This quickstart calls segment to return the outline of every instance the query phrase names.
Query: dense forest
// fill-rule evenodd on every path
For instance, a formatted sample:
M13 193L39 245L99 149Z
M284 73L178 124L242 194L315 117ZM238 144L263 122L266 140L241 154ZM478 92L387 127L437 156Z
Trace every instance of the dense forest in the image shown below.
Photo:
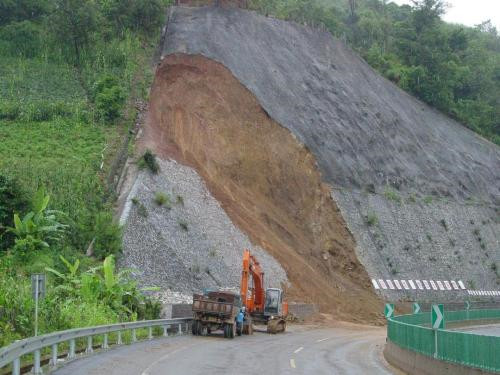
M387 0L251 0L251 6L264 14L326 29L358 51L372 67L405 90L427 103L459 121L471 129L500 145L500 34L488 19L474 27L445 23L441 18L447 8L444 0L413 0L411 5L399 6Z

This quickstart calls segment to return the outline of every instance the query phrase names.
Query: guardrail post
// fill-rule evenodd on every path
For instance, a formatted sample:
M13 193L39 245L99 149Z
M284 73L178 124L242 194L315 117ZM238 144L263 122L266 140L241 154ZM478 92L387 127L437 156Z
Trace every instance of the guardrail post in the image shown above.
M151 325L148 329L148 339L151 340L153 339L152 329Z
M182 325L183 324L179 323L178 328L178 335L182 335Z
M136 333L136 329L134 329L136 328L132 329L132 335L131 342L134 343L137 341Z
M118 345L122 345L123 344L122 339L122 333L123 332L119 331L117 333L117 340L116 344Z
M108 334L106 334L108 333L104 334L103 340L102 349L109 349L108 338Z
M53 344L52 347L52 355L49 364L52 368L55 368L57 366L58 354L58 346L57 344Z
M12 363L12 375L20 375L20 358L16 358Z
M40 365L40 359L41 355L40 350L36 350L34 353L34 365L32 371L34 375L39 375L43 374L43 372Z
M67 357L68 359L72 359L75 358L75 339L71 339L70 341L70 345L69 350Z
M168 335L167 326L163 326L163 335L164 337L168 337Z
M90 354L93 353L92 341L92 336L88 336L87 339L87 346L85 352L86 354Z

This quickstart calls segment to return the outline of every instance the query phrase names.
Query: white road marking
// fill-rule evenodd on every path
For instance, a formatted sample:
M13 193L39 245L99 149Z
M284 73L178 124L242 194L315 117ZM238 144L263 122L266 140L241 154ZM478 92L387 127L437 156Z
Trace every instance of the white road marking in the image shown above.
M320 339L316 341L317 343L325 341L330 339L330 337L326 338Z
M302 347L298 348L298 349L294 351L294 353L298 353L304 349L305 348Z
M296 368L295 361L293 358L291 359L290 360L290 364L291 368L295 368L294 369Z

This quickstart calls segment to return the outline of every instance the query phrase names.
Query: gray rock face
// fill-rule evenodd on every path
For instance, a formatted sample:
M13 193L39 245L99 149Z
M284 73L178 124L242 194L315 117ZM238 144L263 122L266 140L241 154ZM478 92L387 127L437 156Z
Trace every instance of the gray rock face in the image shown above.
M235 9L174 7L172 11L163 48L163 55L174 53L200 54L222 63L255 95L270 116L292 132L314 154L325 181L333 187L332 192L358 244L358 256L373 278L410 278L461 279L474 289L499 289L500 249L499 237L500 229L499 209L500 201L500 148L410 96L376 73L347 47L327 33L315 31L298 25L260 16L252 12ZM366 223L369 212L377 220L376 225ZM448 230L440 223L445 220Z
M174 161L159 161L161 171L156 176L146 171L140 172L129 195L121 220L125 227L124 234L124 251L119 260L121 267L131 269L135 278L144 286L157 286L163 289L157 296L165 303L176 303L189 301L193 292L200 292L205 288L234 288L238 290L240 284L242 255L244 248L250 249L261 263L265 273L266 287L278 287L287 282L286 274L277 261L260 248L252 245L246 236L236 228L219 204L210 194L202 181L195 171ZM164 193L169 198L162 206L155 202L157 193Z

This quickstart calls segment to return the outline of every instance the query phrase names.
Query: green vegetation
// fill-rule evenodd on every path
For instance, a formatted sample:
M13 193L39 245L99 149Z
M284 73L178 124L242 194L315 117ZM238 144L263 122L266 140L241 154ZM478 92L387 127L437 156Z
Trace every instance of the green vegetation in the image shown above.
M400 196L393 190L388 187L386 187L384 191L384 195L386 198L386 199L399 203L402 201Z
M154 174L156 174L159 172L160 168L155 156L150 150L146 150L146 151L143 156L139 159L138 164L139 169L143 169L146 168Z
M133 123L136 111L134 105L135 99L144 99L153 75L147 70L159 36L167 0L95 0L21 0L0 2L0 145L0 346L33 334L33 306L30 289L30 273L49 272L48 296L41 305L41 332L74 327L153 317L158 313L154 303L142 295L123 273L114 273L113 255L119 255L121 248L121 227L114 221L111 209L113 194L105 183L114 157Z
M171 208L171 201L170 196L165 193L161 192L156 192L155 197L154 199L156 204L159 206L164 206L168 208Z
M447 231L448 231L448 226L445 220L446 219L441 219L439 222L443 228Z
M179 220L178 223L181 228L185 231L188 231L189 229L188 224L187 222L183 220Z
M365 219L367 224L370 226L376 226L378 223L378 218L374 212L369 212L366 217Z
M414 0L412 6L406 5L401 6L385 0L250 0L250 6L264 14L325 28L339 38L344 40L360 53L371 66L405 90L457 120L496 143L500 145L500 89L500 36L489 20L473 27L445 23L441 18L446 9L444 0Z

